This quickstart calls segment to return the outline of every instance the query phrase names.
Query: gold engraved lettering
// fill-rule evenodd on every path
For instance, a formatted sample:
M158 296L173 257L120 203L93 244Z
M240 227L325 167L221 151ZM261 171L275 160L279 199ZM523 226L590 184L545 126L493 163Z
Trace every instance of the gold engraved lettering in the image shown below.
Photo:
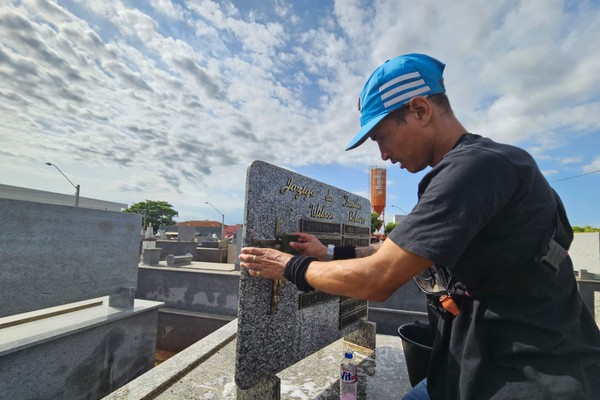
M333 196L331 192L331 188L329 188L328 191L327 195L325 197L325 201L329 202L333 202Z
M357 198L355 201L351 201L349 195L345 194L344 197L344 201L343 206L348 208L352 208L361 210L362 208L361 204L360 203Z
M287 182L286 186L282 187L279 191L283 194L285 194L289 191L295 193L294 199L298 199L302 196L305 200L310 197L314 197L315 191L305 187L297 185L293 183L293 178L290 177Z
M349 221L352 222L356 223L363 224L366 222L366 219L362 217L360 217L359 213L356 211L349 211Z
M312 218L327 219L333 219L334 217L333 213L329 212L325 210L325 206L321 206L318 204L310 204L309 207L311 211L311 213L310 214Z

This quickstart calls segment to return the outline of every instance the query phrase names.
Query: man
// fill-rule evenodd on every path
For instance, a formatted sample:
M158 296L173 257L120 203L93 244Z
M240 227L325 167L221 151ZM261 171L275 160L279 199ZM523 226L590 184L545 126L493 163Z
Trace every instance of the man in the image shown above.
M413 173L432 167L419 184L417 205L374 254L361 258L323 262L309 256L293 256L270 249L243 248L240 259L250 275L271 279L285 277L302 290L318 289L325 292L382 302L412 278L432 271L432 276L441 277L442 292L432 298L440 311L427 380L416 386L405 398L493 399L583 399L596 397L600 391L600 333L578 292L571 261L566 252L572 239L572 232L560 201L539 170L531 156L523 150L468 133L455 116L446 97L442 76L444 64L426 55L408 54L388 61L379 67L367 81L360 95L361 129L346 150L358 147L369 137L378 144L382 157ZM294 247L323 259L323 246L313 237L303 235Z

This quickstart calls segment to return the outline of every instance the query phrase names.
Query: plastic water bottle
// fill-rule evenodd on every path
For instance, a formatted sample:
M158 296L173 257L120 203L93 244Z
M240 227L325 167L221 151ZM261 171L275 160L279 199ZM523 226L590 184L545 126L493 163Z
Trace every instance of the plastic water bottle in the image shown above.
M346 351L343 359L340 364L340 400L356 400L357 398L358 377L357 372L357 365L353 359L353 355L351 351Z

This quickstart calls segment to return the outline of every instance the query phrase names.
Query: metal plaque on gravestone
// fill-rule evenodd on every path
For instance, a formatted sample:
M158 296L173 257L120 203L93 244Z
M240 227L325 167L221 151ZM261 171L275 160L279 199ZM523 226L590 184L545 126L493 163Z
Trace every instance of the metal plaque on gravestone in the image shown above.
M295 286L283 279L279 284L270 280L250 276L244 269L241 273L239 298L236 370L236 383L240 389L250 389L266 376L273 375L357 329L360 321L367 319L367 302L328 294L318 291L306 293L297 290ZM325 244L339 245L347 243L368 247L370 234L370 203L367 199L284 169L256 160L248 169L247 177L243 246L272 247L293 252L284 245L292 239L289 235L298 231L310 233L316 236Z

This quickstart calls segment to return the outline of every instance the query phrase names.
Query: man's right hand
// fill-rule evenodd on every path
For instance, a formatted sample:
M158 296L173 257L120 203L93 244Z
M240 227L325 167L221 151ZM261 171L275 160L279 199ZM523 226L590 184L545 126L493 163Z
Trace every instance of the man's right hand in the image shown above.
M290 246L295 249L299 251L301 254L310 256L315 257L322 261L326 260L327 252L327 246L323 245L316 237L310 234L299 232L294 232L293 235L298 236L298 241L290 242Z

